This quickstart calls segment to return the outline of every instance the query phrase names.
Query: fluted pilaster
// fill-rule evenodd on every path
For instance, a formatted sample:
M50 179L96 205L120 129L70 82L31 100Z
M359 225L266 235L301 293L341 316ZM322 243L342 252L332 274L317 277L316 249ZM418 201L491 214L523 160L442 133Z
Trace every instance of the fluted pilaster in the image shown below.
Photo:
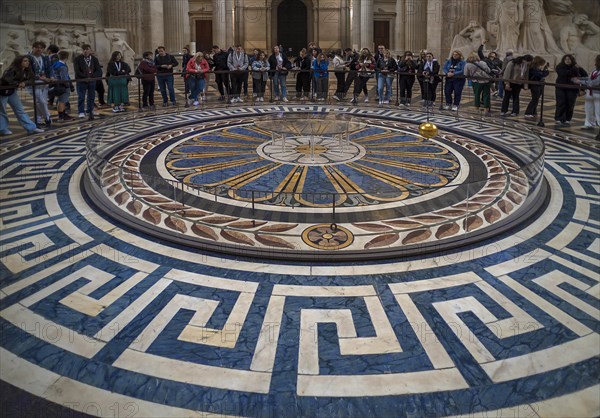
M226 50L231 46L233 46L235 41L234 34L234 0L225 0L225 37L226 45L222 48Z
M362 1L361 6L361 33L362 31L361 39L362 43L361 47L365 47L372 51L374 50L373 31L374 33L373 22L373 1L367 1Z
M142 26L142 10L140 0L104 0L104 7L105 27L112 28L123 28L127 30L128 34L127 43L136 51L140 51L143 47L141 42Z
M416 52L427 47L427 2L420 0L406 0L405 7L405 39L406 49Z
M397 51L403 51L406 49L405 44L405 33L404 29L405 25L405 0L396 0L396 6L395 11L396 13L395 24L394 49Z
M350 26L351 30L351 38L352 48L357 50L362 47L361 36L362 32L361 27L361 0L351 0L351 4L352 10ZM369 1L371 0L364 0Z
M213 43L226 50L228 46L227 44L225 23L226 19L226 13L225 0L213 0L212 20L213 36Z
M165 37L165 46L169 52L176 52L189 43L190 39L189 5L188 0L169 0L164 3L164 25L165 29L164 33Z

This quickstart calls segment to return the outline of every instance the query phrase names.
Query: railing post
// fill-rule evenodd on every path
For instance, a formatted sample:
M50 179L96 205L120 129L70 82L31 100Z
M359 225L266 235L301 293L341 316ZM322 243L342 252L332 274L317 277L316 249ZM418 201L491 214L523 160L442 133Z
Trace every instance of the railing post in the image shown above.
M441 87L440 100L440 105L439 110L443 110L444 106L444 78L442 75L440 78L441 80L441 84L440 82Z
M141 88L141 76L137 76L138 92L138 108L139 112L142 112L142 107Z
M32 86L33 105L34 111L34 122L37 126L37 108L36 91L35 89L36 83L34 79Z
M399 77L400 77L399 73L397 73L396 78L396 99L395 106L399 106L400 102L399 101Z
M543 120L544 116L544 108L545 92L545 88L546 84L544 81L541 87L542 87L541 93L540 114L539 122L538 122L537 126L541 127L545 127L545 124Z

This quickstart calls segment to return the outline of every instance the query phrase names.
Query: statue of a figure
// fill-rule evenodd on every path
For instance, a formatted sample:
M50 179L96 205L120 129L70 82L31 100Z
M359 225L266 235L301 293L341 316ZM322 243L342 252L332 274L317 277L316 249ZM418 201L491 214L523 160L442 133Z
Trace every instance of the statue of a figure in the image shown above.
M120 34L114 33L109 37L106 32L104 29L105 36L110 40L111 44L111 52L117 51L121 52L123 61L128 63L132 69L133 65L135 56L135 51L128 45L126 41L121 38Z
M458 50L466 57L472 52L477 51L480 45L482 45L487 39L487 30L474 20L469 22L469 25L460 32L454 37L450 51Z
M584 39L589 36L596 40L600 33L600 28L588 19L587 15L581 14L573 16L571 24L562 28L560 32L560 43L565 53L569 53L575 55L579 65L586 69L593 68L595 55L600 53L598 50L593 50L584 44Z
M26 54L25 52L17 40L19 38L19 34L13 31L7 33L7 39L5 44L0 54L0 67L6 67L11 64L14 59L18 56Z
M562 55L562 52L555 41L544 11L543 0L531 0L524 3L524 18L521 25L518 50L522 52L529 52L537 54L551 54Z
M85 44L91 45L90 41L86 33L79 30L75 29L72 35L73 39L74 51L74 56L78 55L82 53L82 50L81 46Z
M71 40L70 36L67 35L67 31L63 28L58 28L56 31L55 39L55 43L59 48L61 50L66 50L70 52L71 52L72 46Z
M33 31L34 36L32 42L36 42L40 41L44 43L47 47L52 43L52 39L49 31L45 28L40 28Z
M573 5L571 0L544 0L544 8L547 15L555 15L560 16L567 15L571 15L575 13Z
M490 23L496 23L498 26L498 41L496 50L500 53L505 53L508 49L517 50L520 32L520 26L524 19L523 0L500 0L498 6L496 19Z

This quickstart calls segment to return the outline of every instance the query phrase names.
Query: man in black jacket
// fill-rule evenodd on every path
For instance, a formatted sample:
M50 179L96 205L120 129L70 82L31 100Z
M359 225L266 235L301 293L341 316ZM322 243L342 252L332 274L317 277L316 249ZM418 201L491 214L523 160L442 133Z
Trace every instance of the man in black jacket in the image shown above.
M214 63L213 71L229 71L228 64L227 65L228 56L227 52L220 49L217 45L213 45L212 49L213 51L213 57L212 59ZM229 97L230 93L230 87L229 74L225 72L226 73L215 73L215 79L220 95L219 101L225 100L225 92Z
M87 110L90 120L93 120L94 116L94 106L96 81L92 80L101 68L98 59L92 55L92 50L90 45L84 44L81 46L83 53L76 57L73 64L74 68L75 78L77 79L78 109L79 117L81 118L85 117L84 104L87 92Z
M155 62L157 69L157 80L160 87L160 91L163 99L163 107L168 106L168 98L169 98L173 106L176 106L176 101L174 87L173 68L179 64L177 60L171 55L166 53L164 45L157 48L158 54L155 58ZM169 97L167 95L167 88L168 92Z

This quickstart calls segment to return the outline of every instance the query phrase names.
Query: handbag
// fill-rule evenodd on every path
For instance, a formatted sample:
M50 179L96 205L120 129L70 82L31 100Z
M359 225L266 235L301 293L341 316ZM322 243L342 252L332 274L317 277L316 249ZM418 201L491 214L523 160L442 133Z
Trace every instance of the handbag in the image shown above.
M52 85L48 92L50 92L55 96L60 96L64 94L67 90L67 86L63 83L59 83L61 84L56 84Z
M0 89L0 96L7 97L7 96L11 96L15 91L15 89L11 88L7 88L9 89Z

